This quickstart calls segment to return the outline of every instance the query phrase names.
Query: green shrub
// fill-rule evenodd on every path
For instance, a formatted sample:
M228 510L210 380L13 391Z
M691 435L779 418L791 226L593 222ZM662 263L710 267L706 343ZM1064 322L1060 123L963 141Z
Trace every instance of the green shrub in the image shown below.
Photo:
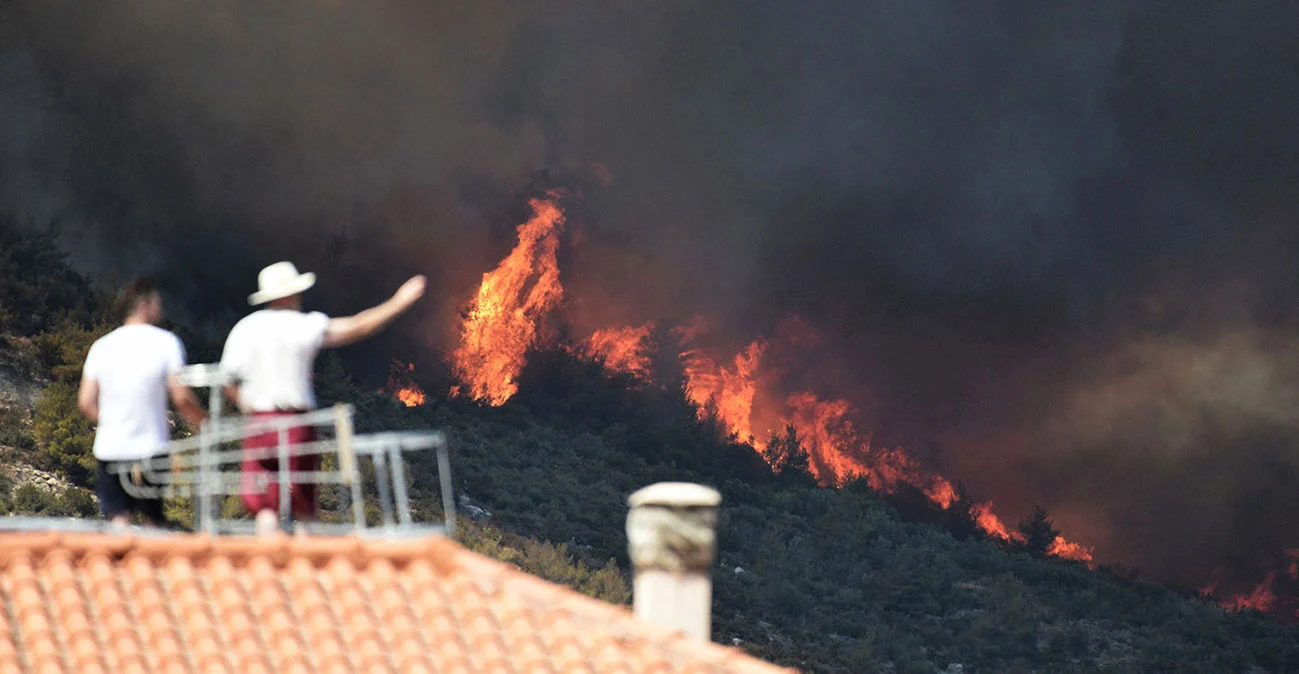
M564 544L556 545L542 541L508 534L497 528L466 522L459 528L457 539L471 551L517 566L526 572L555 583L566 585L583 594L615 604L626 604L632 594L615 561L610 559L601 568L592 568L580 560L574 560Z
M93 424L82 415L77 405L77 387L64 382L56 382L47 387L36 407L34 430L39 449L35 461L41 468L62 473L76 485L88 485L96 464L92 453L94 434Z
M76 487L70 487L62 492L59 496L57 507L59 514L75 517L95 517L99 512L97 504L89 490Z
M43 469L59 471L75 484L87 487L95 466L92 450L94 437L94 426L79 410L77 402L82 367L87 352L95 340L111 329L105 322L86 327L65 319L53 330L38 335L33 341L43 362L54 378L35 406L33 432L37 445L37 462Z
M30 429L24 419L23 411L16 407L0 407L0 444L17 449L24 452L29 452L36 448L35 440Z
M10 498L10 506L12 514L21 515L32 515L51 514L57 509L58 501L56 496L31 484L24 484L14 490Z
M87 490L75 487L71 487L58 494L28 483L14 489L8 499L7 512L14 515L33 515L79 517L94 517L98 510L91 493Z

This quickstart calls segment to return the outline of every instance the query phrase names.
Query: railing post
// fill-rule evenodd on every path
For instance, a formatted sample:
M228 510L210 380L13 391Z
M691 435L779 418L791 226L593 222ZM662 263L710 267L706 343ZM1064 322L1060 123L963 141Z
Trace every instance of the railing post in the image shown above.
M412 525L412 520L408 492L406 482L403 459L401 455L401 446L395 442L389 449L389 454L393 479L394 503L399 522L403 525Z
M360 531L366 528L363 493L361 487L361 477L352 440L354 434L353 411L351 406L339 403L334 406L335 437L338 444L338 468L350 490L350 499L354 521L354 530Z
M214 445L219 444L219 427L222 417L224 374L216 364L197 364L183 368L178 379L186 386L209 389L209 418L205 426L199 429L199 443L197 461L191 482L194 513L194 530L216 534L216 518L213 512L213 497L217 490L212 472L220 469L212 457Z
M449 453L445 439L436 446L438 467L443 504L445 528L448 537L454 537L456 532L456 516L455 503L452 491L452 481L450 470Z
M216 519L213 512L213 494L215 490L211 471L220 469L212 460L211 456L213 441L217 436L216 431L221 423L223 394L221 379L217 377L209 383L209 418L206 426L200 429L201 437L198 466L198 473L195 490L196 512L199 519L195 527L196 531L202 530L210 534L216 534Z
M385 451L376 451L373 455L373 459L375 470L376 484L383 523L386 528L391 529L394 525L390 491L388 481L389 476Z
M277 449L279 460L279 469L277 477L279 486L279 503L281 527L287 533L291 533L291 490L288 442L288 426L283 426L277 430Z

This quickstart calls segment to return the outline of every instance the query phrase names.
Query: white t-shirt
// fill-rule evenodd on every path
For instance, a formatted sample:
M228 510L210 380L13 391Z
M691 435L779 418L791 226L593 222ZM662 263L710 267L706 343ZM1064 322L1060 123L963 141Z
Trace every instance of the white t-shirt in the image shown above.
M316 405L311 379L314 360L321 347L330 318L321 312L308 313L282 309L263 309L244 317L232 329L226 341L221 362L221 369L236 379L239 386L239 405L245 411L263 411L313 409Z
M134 460L148 457L171 437L167 418L168 376L180 372L185 364L184 348L179 339L169 331L148 324L133 324L120 327L97 340L89 350L83 369L83 377L95 380L98 385L99 420L93 447L94 457L106 461Z

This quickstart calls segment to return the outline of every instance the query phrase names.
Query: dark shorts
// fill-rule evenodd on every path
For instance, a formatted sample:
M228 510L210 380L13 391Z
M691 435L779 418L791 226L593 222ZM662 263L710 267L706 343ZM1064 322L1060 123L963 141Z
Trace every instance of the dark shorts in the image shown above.
M97 471L94 486L102 512L110 519L119 515L128 515L134 512L139 513L159 525L164 524L163 503L160 498L138 498L128 493L122 482L124 478L142 486L156 486L139 473L132 475L130 468L134 461L116 462L97 461ZM117 474L109 471L110 465L127 475Z
M249 450L274 449L277 445L277 431L249 436L244 440L245 457L241 465L241 500L247 510L254 514L262 510L280 511L279 462L277 457L258 459L247 458ZM297 518L310 519L316 515L316 483L296 483L290 485L290 502L292 515ZM288 471L318 471L320 454L289 456ZM291 445L316 441L317 435L314 426L292 427L287 430L288 441ZM256 412L251 415L252 420L262 420L297 414L297 412Z

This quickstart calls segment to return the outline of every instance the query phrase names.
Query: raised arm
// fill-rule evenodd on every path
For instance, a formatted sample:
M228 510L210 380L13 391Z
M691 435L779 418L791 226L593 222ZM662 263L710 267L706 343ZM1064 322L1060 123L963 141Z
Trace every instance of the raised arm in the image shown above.
M351 316L330 319L321 345L325 348L334 348L348 345L365 339L380 331L406 310L423 295L427 279L422 275L417 275L408 280L385 302Z

